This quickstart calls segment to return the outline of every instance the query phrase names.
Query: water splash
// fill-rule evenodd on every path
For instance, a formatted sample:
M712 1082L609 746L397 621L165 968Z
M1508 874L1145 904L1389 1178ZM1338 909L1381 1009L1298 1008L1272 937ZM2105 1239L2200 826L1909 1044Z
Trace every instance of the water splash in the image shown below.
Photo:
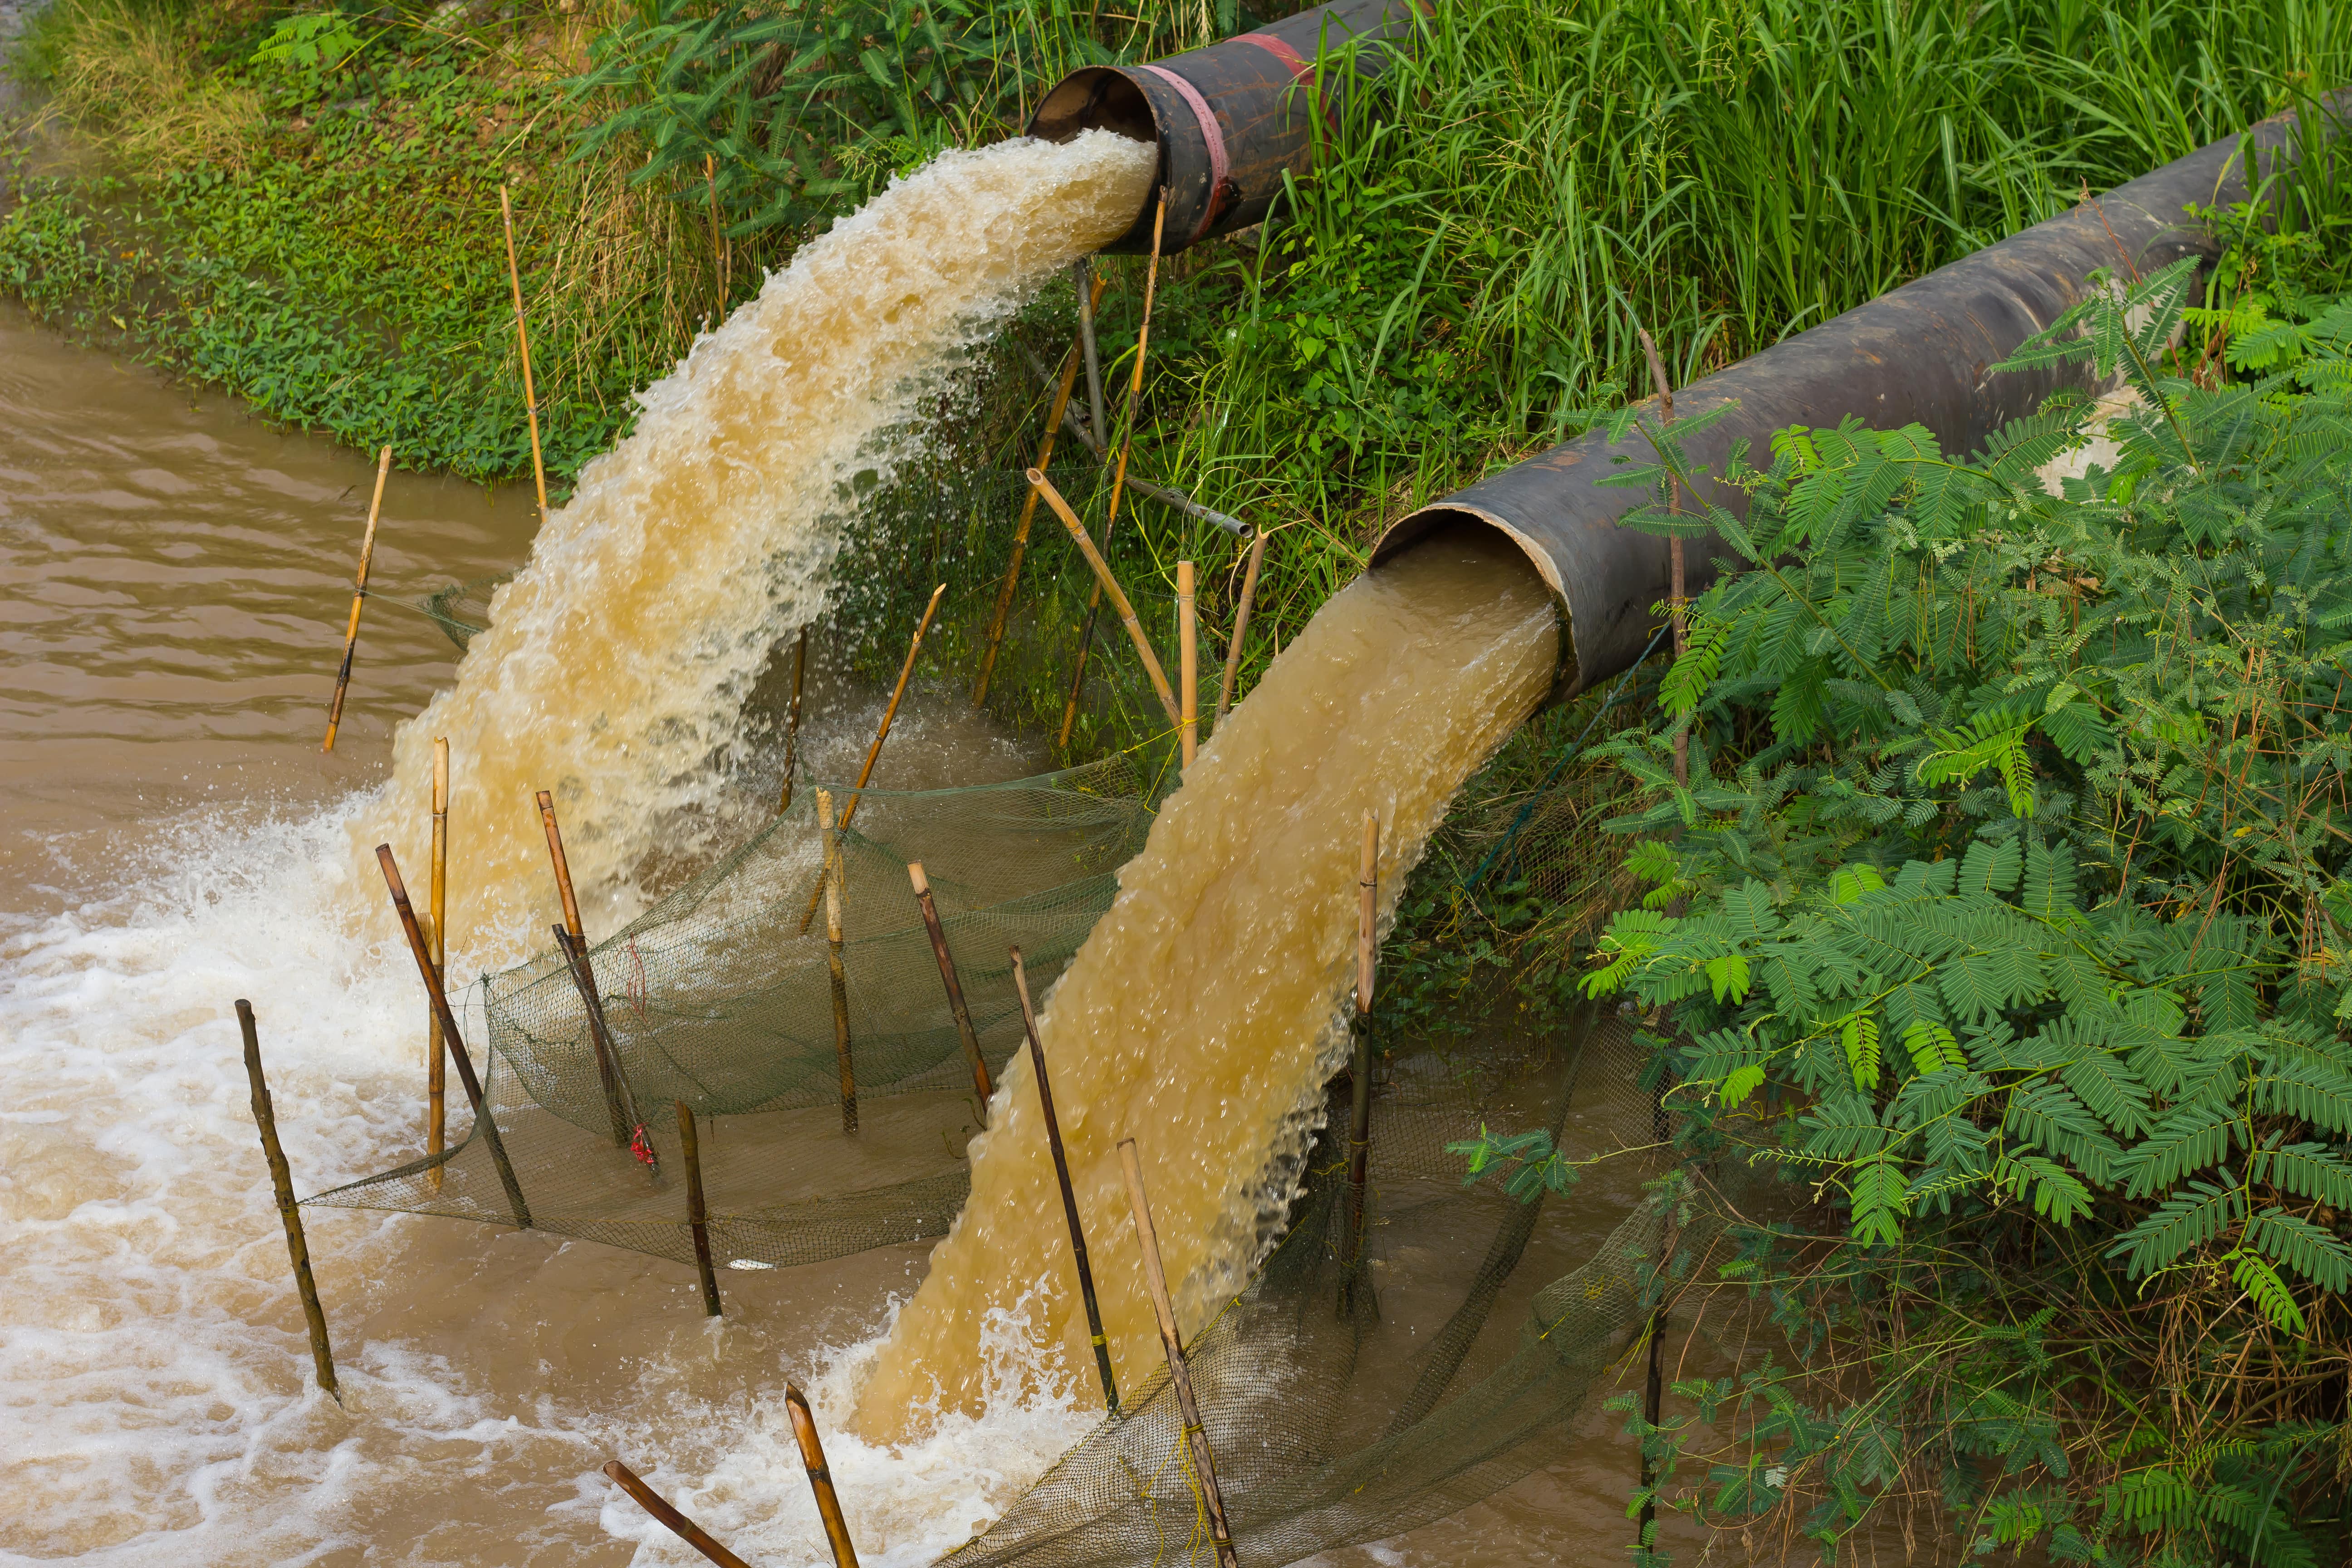
M362 820L357 850L389 837L408 865L423 857L432 737L448 736L453 750L453 819L469 825L451 885L451 928L520 928L545 901L545 848L530 803L538 789L556 795L574 877L611 919L629 912L635 875L714 794L739 746L740 705L774 646L824 608L828 571L854 510L845 499L863 474L884 479L920 448L922 412L969 353L1057 269L1123 231L1144 204L1156 157L1150 147L1102 132L1059 145L1027 139L941 155L810 244L648 393L633 435L584 469L573 500L546 521L526 568L495 595L489 629L473 638L457 679L395 738L395 781L383 808Z

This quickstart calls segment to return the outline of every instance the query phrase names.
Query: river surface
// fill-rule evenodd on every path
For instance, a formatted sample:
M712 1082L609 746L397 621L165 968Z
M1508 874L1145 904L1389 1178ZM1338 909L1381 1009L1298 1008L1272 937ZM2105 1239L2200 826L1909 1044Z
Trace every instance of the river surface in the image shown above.
M388 810L393 731L452 685L456 649L405 603L437 586L521 566L538 527L527 493L395 472L386 496L352 693L334 754L318 750L373 464L54 336L0 306L0 1563L614 1563L692 1561L596 1473L622 1456L760 1563L816 1563L819 1545L778 1397L788 1376L809 1385L823 1415L845 1418L892 1316L923 1278L929 1245L885 1247L823 1267L729 1276L724 1320L701 1319L690 1269L588 1244L414 1216L312 1210L307 1223L346 1389L341 1409L315 1391L249 1110L229 1002L253 999L298 1187L310 1193L413 1156L419 1140L424 1025L413 972L380 935L331 918L353 825ZM1097 1417L1082 1397L1031 1392L892 1446L840 1439L834 1466L869 1563L925 1563L997 1514ZM1588 1416L1590 1462L1532 1479L1436 1526L1325 1562L1391 1565L1622 1561L1631 1456L1611 1416ZM1019 776L1046 765L1036 746L973 718L945 678L902 718L881 783L901 787ZM881 694L821 678L809 723L812 774L851 772ZM1555 1207L1530 1262L1570 1262L1631 1201L1625 1189ZM774 785L754 748L720 786L750 816ZM452 975L466 980L508 953L452 932Z

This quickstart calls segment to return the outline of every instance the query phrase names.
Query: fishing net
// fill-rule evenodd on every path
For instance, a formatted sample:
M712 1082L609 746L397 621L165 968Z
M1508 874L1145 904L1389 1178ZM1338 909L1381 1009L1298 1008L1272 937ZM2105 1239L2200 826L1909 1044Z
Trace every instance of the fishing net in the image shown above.
M788 1267L945 1232L969 1187L962 1146L981 1120L972 1075L912 892L908 862L921 859L961 979L981 1053L993 1078L1022 1038L1007 951L1021 947L1034 988L1054 980L1113 898L1117 868L1141 847L1154 805L1136 767L1118 758L1011 784L933 792L865 792L844 835L843 963L858 1136L846 1137L824 913L811 911L822 868L813 784L752 839L594 948L590 962L622 1078L657 1160L651 1171L615 1134L580 986L552 952L483 981L488 1095L534 1226L690 1262L694 1254L679 1184L655 1173L677 1171L676 1101L710 1121L700 1141L714 1247L724 1262ZM514 1217L485 1140L471 1136L459 1148L310 1198L318 1205L389 1208L510 1224Z
M1342 1084L1277 1242L1245 1287L1194 1340L1188 1357L1244 1562L1276 1564L1442 1519L1594 1441L1593 1391L1622 1371L1667 1281L1661 1260L1702 1253L1722 1228L1708 1186L1672 1165L1631 1019L1591 1013L1573 995L1581 953L1605 912L1631 901L1603 825L1620 792L1612 773L1576 760L1637 710L1640 688L1623 686L1538 718L1466 789L1407 886L1383 961L1367 1224L1353 1243ZM572 974L552 953L484 980L479 991L488 1093L535 1227L691 1262L675 1100L697 1111L711 1247L721 1268L789 1267L945 1234L970 1189L963 1148L982 1120L972 1075L908 881L908 861L923 861L992 1079L1022 1042L1007 949L1022 948L1035 994L1052 984L1112 900L1118 869L1145 841L1158 773L1121 757L1013 784L922 793L866 792L845 835L843 969L859 1131L847 1136L823 911L814 785L748 843L593 949L593 981L654 1167L625 1146ZM1206 1518L1163 1370L986 1531L946 1559L957 1567L1210 1562ZM509 1223L515 1218L482 1137L307 1201ZM1465 1187L1461 1145L1487 1129L1550 1131L1563 1159L1598 1162L1569 1194L1524 1202L1491 1182ZM1630 1480L1633 1446L1609 1440Z

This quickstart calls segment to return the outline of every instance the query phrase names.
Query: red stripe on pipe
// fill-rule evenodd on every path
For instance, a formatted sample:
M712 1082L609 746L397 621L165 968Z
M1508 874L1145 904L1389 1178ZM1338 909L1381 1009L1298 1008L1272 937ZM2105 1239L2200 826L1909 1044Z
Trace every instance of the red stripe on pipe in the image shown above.
M1196 88L1182 77L1165 67L1148 63L1141 68L1162 79L1174 88L1192 109L1203 135L1210 159L1210 184L1201 221L1187 244L1197 243L1205 234L1216 212L1219 194L1229 179L1229 163L1223 134L1213 110Z
M1304 83L1314 75L1314 67L1286 42L1276 37L1264 33L1254 32L1239 35L1239 40L1255 45L1276 56L1290 72L1295 82Z

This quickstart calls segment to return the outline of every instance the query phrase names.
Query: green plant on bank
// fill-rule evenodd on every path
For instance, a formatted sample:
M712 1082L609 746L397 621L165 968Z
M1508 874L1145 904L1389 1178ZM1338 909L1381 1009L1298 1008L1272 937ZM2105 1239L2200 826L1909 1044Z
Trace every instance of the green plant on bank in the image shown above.
M1660 688L1665 722L1607 748L1644 797L1620 823L1650 896L1612 919L1587 988L1673 1020L1654 1061L1690 1152L1719 1172L1779 1171L1805 1193L1792 1220L1748 1225L1718 1279L1785 1336L1790 1359L1676 1384L1689 1415L1634 1424L1662 1477L1648 1500L1734 1531L1780 1510L1830 1556L1886 1516L1924 1500L1976 1551L2032 1548L2059 1562L2318 1563L2342 1549L2352 1352L2352 882L2351 723L2341 701L2352 649L2352 303L2313 312L2285 368L2204 386L2189 378L2199 345L2168 353L2195 282L2184 264L2081 306L2019 353L2019 366L2082 359L2138 390L2145 407L2111 426L2119 452L2050 495L2035 471L2084 437L2079 405L2018 422L1962 462L1919 429L1788 431L1761 471L1732 462L1747 516L1639 514L1637 527L1722 539L1735 568L1697 601L1689 645ZM1662 455L1626 482L1681 476L1691 422L1653 436ZM2231 345L2245 365L2276 359L2273 327ZM1669 767L1676 731L1691 738L1688 786ZM1704 1458L1704 1483L1676 1482L1679 1466Z

